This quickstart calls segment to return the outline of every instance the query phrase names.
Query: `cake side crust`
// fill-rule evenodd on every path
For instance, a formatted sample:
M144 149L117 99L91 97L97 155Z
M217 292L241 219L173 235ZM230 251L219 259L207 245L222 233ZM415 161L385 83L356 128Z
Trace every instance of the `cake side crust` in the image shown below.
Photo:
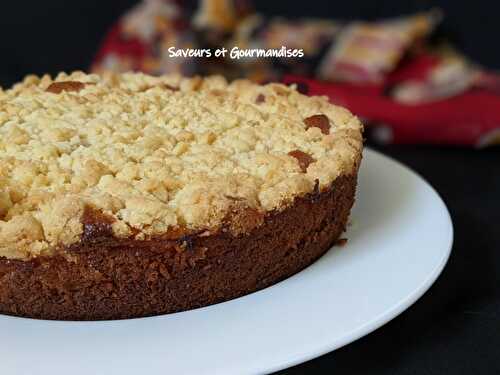
M228 300L262 289L294 274L312 263L332 246L345 229L351 207L354 201L356 178L355 174L337 178L327 190L314 192L298 198L284 210L267 213L262 223L250 231L236 236L228 229L213 233L200 233L171 240L96 242L67 249L70 257L57 255L24 261L0 258L0 313L45 319L86 320L120 319L155 315L187 310Z

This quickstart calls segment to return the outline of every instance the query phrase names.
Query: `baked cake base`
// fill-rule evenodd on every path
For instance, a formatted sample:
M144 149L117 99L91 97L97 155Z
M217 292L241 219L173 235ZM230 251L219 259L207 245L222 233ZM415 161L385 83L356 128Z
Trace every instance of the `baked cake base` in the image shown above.
M245 295L279 282L308 266L328 250L338 239L345 229L350 210L354 202L356 179L355 175L338 177L328 190L296 199L294 204L282 211L268 214L261 225L247 234L236 237L224 231L206 236L196 235L182 239L187 246L179 248L179 240L134 241L96 244L73 251L69 248L70 258L58 255L25 261L0 258L0 313L43 319L74 320L100 320L134 318L182 311L213 304Z

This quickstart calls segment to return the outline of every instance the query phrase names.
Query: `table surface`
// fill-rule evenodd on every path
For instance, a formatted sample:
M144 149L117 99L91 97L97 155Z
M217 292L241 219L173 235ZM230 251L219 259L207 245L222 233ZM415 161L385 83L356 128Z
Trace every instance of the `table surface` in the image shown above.
M483 150L421 146L385 146L375 148L412 168L428 181L442 197L449 209L455 229L454 245L450 259L441 276L426 294L403 314L370 335L329 354L278 373L282 375L309 374L368 374L372 375L379 374L500 374L500 151L499 147Z

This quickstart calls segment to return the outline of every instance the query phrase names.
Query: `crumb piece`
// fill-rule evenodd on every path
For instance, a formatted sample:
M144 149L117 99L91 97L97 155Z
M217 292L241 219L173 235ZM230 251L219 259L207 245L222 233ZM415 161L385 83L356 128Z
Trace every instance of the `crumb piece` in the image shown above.
M337 246L343 247L344 246L347 244L348 240L347 238L341 238L337 240L335 244Z
M58 94L64 91L73 91L77 92L81 90L85 87L85 84L81 82L75 81L65 81L61 82L55 82L49 85L45 91L57 94Z
M328 135L330 132L331 124L330 126L330 121L326 115L322 114L317 114L319 115L314 115L304 119L304 122L306 126L306 130L312 127L316 127L320 129L323 134Z
M298 162L302 172L304 173L306 172L308 167L311 163L315 162L315 159L308 154L302 151L298 150L294 150L290 152L289 151L288 155L296 159Z

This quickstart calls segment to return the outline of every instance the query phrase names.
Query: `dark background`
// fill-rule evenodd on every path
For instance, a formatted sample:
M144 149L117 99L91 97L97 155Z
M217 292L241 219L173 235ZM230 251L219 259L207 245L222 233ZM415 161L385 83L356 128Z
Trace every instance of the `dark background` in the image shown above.
M330 354L282 372L288 374L500 374L500 147L483 150L447 147L413 146L376 146L379 150L409 165L430 182L441 195L448 206L454 223L455 241L451 258L442 275L428 293L406 312L376 332ZM105 32L116 18L136 2L131 0L100 1L96 0L78 1L52 0L48 1L4 1L0 6L0 85L7 86L29 73L53 73L87 68ZM275 15L332 17L346 19L371 19L399 15L438 6L444 10L446 18L438 33L447 37L473 60L493 69L500 69L500 49L498 41L500 34L500 1L438 1L410 0L378 1L374 0L322 1L262 1L255 1L259 10Z
M137 0L54 0L38 1L4 0L0 6L0 86L7 86L19 80L26 74L56 73L60 71L82 70L88 67L104 34L113 22L127 9L136 4ZM324 17L331 17L337 19L372 19L395 16L438 7L444 11L446 18L437 35L445 35L475 61L491 68L500 69L500 48L497 40L500 35L500 2L495 0L443 0L439 1L419 0L350 0L344 1L326 0L322 1L314 0L289 1L285 0L255 0L256 8L266 14L273 15Z

